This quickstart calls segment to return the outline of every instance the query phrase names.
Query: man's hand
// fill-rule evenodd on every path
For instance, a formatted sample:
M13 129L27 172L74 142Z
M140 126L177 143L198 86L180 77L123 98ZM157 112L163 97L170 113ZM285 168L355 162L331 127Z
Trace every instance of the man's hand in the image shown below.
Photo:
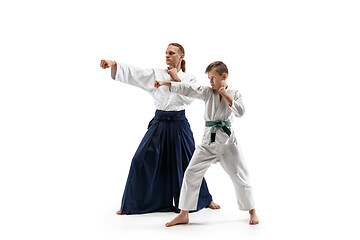
M100 64L100 68L101 67L104 69L112 67L116 67L116 62L111 60L101 60Z
M173 80L177 82L181 82L181 81L177 75L177 69L174 67L170 69L169 68L168 73Z

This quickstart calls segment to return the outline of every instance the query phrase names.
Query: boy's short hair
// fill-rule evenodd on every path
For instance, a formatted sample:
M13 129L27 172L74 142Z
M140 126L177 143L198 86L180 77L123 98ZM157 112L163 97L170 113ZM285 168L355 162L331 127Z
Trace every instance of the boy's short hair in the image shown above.
M221 61L216 61L212 63L206 68L205 74L206 73L207 73L211 71L212 69L216 69L214 70L221 75L224 73L226 73L228 76L228 69L226 65Z

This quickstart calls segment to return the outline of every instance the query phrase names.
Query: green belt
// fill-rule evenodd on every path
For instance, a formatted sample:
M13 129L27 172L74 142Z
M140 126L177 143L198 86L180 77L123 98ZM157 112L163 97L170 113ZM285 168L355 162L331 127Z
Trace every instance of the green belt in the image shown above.
M215 140L215 133L214 131L215 127L221 127L230 138L231 132L229 128L230 126L231 128L231 122L225 121L206 121L205 127L211 127L211 138L209 144L210 146L211 142L214 142Z

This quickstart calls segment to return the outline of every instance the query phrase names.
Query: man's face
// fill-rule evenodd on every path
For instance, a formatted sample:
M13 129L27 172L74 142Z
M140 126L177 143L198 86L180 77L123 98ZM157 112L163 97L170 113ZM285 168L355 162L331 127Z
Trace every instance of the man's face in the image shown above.
M166 63L167 65L172 67L176 67L180 64L183 59L184 55L182 54L180 54L179 49L178 47L171 45L169 45L166 50Z

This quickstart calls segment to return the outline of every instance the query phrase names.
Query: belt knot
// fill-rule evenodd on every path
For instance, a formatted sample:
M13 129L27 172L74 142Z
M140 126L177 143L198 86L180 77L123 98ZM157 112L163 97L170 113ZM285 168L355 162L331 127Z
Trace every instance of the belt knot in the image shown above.
M215 134L216 136L215 130L214 132L215 127L221 127L230 138L231 132L229 128L230 126L231 128L231 122L225 121L217 120L215 121L206 121L205 126L210 127L211 127L211 138L209 144L209 145L213 142L215 142Z

